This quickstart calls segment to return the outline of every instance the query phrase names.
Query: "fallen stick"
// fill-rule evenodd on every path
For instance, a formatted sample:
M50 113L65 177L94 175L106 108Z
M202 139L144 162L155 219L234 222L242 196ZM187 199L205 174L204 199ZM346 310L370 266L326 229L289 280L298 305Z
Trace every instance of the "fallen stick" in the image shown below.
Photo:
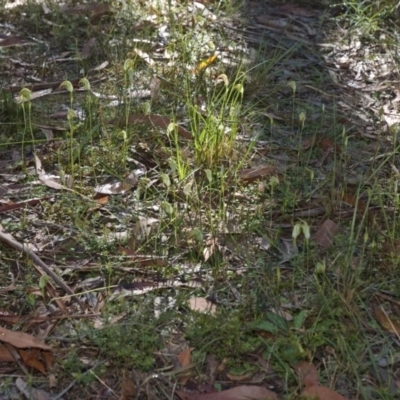
M13 248L25 254L32 260L35 265L40 267L45 273L53 279L55 283L67 293L71 295L76 295L71 288L53 271L31 250L27 246L20 243L15 240L12 235L4 232L2 227L0 224L0 241L4 242ZM78 299L77 300L83 310L84 310L84 307Z

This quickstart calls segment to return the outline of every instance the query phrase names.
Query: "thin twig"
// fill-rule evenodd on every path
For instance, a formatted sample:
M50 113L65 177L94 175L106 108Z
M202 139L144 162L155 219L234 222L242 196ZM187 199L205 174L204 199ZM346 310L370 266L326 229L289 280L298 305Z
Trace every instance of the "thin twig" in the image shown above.
M31 250L27 246L20 243L15 240L12 235L4 232L2 227L0 224L0 241L4 242L13 248L23 253L29 257L37 267L38 266L43 269L43 271L53 279L56 284L60 287L67 293L71 295L76 295L71 288L53 271ZM84 307L77 298L78 303L84 311Z

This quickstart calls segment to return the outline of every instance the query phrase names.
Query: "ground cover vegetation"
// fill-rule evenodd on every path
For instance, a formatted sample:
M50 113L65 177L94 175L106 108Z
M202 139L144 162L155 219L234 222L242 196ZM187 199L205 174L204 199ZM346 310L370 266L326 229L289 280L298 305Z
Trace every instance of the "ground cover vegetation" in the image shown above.
M181 399L185 400L292 399L391 399L399 396L400 287L399 162L399 15L395 1L198 1L95 1L2 2L0 9L0 332L0 397L6 399L30 398L53 399Z

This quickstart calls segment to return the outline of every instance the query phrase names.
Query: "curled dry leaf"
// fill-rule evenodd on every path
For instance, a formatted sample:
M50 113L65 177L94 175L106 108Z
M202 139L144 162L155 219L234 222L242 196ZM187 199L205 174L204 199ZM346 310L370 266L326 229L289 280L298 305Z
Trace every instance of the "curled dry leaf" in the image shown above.
M11 345L17 348L38 348L44 350L52 350L52 348L39 339L29 334L24 333L20 332L12 331L2 327L0 327L0 341Z
M370 209L369 209L367 204L361 199L349 193L343 193L341 196L341 200L346 203L349 204L354 207L361 216L366 215L368 223L372 225L376 224L376 220L374 211Z
M365 202L361 199L349 193L343 193L341 197L341 200L357 209L358 212L363 213L367 210L367 206Z
M278 398L277 394L263 387L257 386L249 386L239 386L225 391L212 393L202 394L187 393L180 391L177 392L178 396L183 400L244 400L248 399L257 400L273 400Z
M34 388L29 384L22 379L21 378L17 378L15 382L15 384L19 391L22 392L27 399L40 400L50 400L51 398L50 394L43 390Z
M322 137L324 138L318 138L314 140L312 139L307 139L303 140L302 145L304 149L307 149L311 147L317 146L321 148L322 150L327 151L331 150L333 151L337 154L341 154L342 150L340 146L334 143L331 139Z
M155 62L149 55L149 54L137 48L135 48L134 51L134 53L144 61L151 67L154 67L155 63Z
M48 175L44 174L46 175L41 175L39 176L39 180L48 187L53 189L58 190L68 189L67 187L57 182L49 175Z
M400 337L400 321L396 319L389 317L385 311L379 306L374 306L373 309L373 313L375 318L383 328L387 330L387 331L395 334Z
M275 167L271 166L260 166L252 168L244 169L238 172L238 176L242 182L246 183L250 183L267 177L277 173L277 169Z
M307 397L308 399L323 400L347 400L346 398L341 395L337 393L331 389L321 386L317 386L313 385L315 386L306 387L302 393L301 396L302 398Z
M232 374L227 372L226 375L228 378L230 380L235 382L248 381L251 379L252 373L250 372L238 375Z
M47 128L42 127L40 128L41 130L44 134L47 140L48 141L49 141L53 140L54 136L52 129L49 129Z
M315 385L318 385L318 373L316 368L313 364L304 361L299 363L294 366L294 370L299 380L303 385L307 387Z
M26 208L28 206L32 206L30 207L37 206L35 205L42 203L40 202L50 199L47 197L43 197L45 198L37 199L33 199L25 201L18 203L13 203L2 206L0 206L0 213L5 213L14 210L22 208Z
M315 239L316 243L322 247L327 248L331 246L333 242L333 240L335 236L339 230L339 226L333 221L329 219L323 222L323 223L318 229L314 236L314 241Z
M3 362L14 362L15 360L13 356L8 349L4 346L0 346L0 361Z
M180 354L177 355L177 358L181 366L186 366L190 364L191 360L191 354L192 348L187 347L187 348L183 350Z
M103 196L117 194L123 194L133 188L133 187L134 186L129 183L123 181L121 182L109 183L95 187L96 196L97 195L101 195Z
M0 34L0 47L6 47L22 45L26 43L27 41L24 39L20 37L14 36L8 36L4 34Z
M46 369L42 362L38 360L39 354L40 354L38 349L32 349L28 351L26 350L19 350L18 352L22 359L25 365L38 371L44 374L46 373Z
M278 315L284 319L284 320L288 321L292 321L293 319L293 318L292 314L291 314L283 309L284 308L278 307L273 307L272 309L271 307L271 312Z
M122 394L120 400L126 400L135 398L137 394L137 386L138 380L134 373L130 371L123 370L122 373L122 382L121 386Z
M340 146L334 143L331 139L327 138L321 138L318 142L319 147L326 151L330 149L334 150L337 154L341 154L342 151Z
M207 261L214 253L218 245L218 241L217 238L209 238L206 240L206 244L203 250L204 261Z
M303 397L312 398L318 400L347 400L347 399L329 388L324 387L319 385L318 378L318 372L315 366L308 362L300 362L294 366L294 370L298 377L300 382L306 387L301 394L302 399Z
M128 191L137 186L139 181L139 177L145 173L145 170L141 169L137 169L128 174L122 181L111 183L109 183L95 187L96 196L102 196L116 194L123 194Z
M180 353L177 356L178 361L181 367L186 367L190 368L191 366L191 351L194 349L192 348L187 347ZM180 382L184 386L189 379L190 375L190 369L186 370L188 371L182 371L183 373L178 376L179 383Z
M96 202L97 203L103 205L103 204L107 204L109 200L109 195L105 195L101 193L96 193L93 197L93 198Z

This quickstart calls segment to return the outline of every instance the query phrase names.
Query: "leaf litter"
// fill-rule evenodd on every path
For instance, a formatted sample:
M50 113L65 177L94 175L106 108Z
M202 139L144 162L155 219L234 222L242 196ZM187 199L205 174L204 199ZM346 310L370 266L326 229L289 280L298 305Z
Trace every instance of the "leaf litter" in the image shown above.
M14 249L12 271L18 279L5 281L2 290L12 296L21 290L21 271L22 253L33 263L39 281L29 294L49 306L49 315L27 315L21 321L12 313L2 319L6 324L46 325L49 321L60 321L45 328L67 337L76 331L70 320L88 317L98 317L94 330L108 330L106 309L136 295L151 304L151 314L161 325L176 310L170 326L162 325L159 337L168 342L182 336L192 320L211 317L218 322L229 309L250 307L241 324L246 333L249 315L269 315L257 325L283 354L285 366L294 360L283 350L286 328L304 333L309 327L328 335L313 319L318 312L315 301L308 301L306 286L315 278L306 265L302 283L294 285L296 294L282 288L278 304L256 290L264 269L270 282L277 278L277 288L294 279L299 263L312 245L318 244L317 257L326 257L326 250L342 252L350 233L346 224L354 218L378 229L384 254L395 257L397 244L377 222L383 209L376 205L378 198L364 199L390 162L397 165L389 137L397 121L393 113L399 96L388 99L393 63L389 53L379 52L381 58L369 57L368 46L362 44L357 34L348 35L350 46L339 40L324 44L318 22L324 10L312 10L295 4L262 6L255 2L240 18L221 15L211 2L182 5L174 2L144 5L145 13L132 28L133 39L127 38L130 49L126 61L113 58L123 46L117 35L107 44L104 40L123 19L123 12L107 4L82 4L53 11L44 7L46 19L33 43L19 33L2 35L0 45L10 52L1 77L7 77L7 93L19 93L12 101L21 100L19 107L35 107L31 127L38 127L39 141L34 140L14 158L2 149L1 183L4 187L2 213L1 241ZM265 104L258 120L242 119L236 140L241 154L249 142L254 146L247 160L221 158L221 171L232 169L226 177L232 187L222 189L216 196L194 194L193 188L199 187L204 176L212 188L216 176L194 161L193 147L202 148L201 133L208 129L203 123L219 114L207 103L211 92L201 92L207 87L229 86L233 76L223 70L223 66L251 65L254 55L252 44L271 54L279 48L286 52L264 76L247 77L244 96ZM205 393L200 392L202 381L191 366L207 339L193 347L189 342L177 357L179 364L171 374L161 372L162 379L143 377L134 371L124 375L121 391L126 398L172 391L171 376L185 389L196 378L194 393L179 389L178 396L183 399L212 399L277 398L283 391L281 379L274 375L272 387L267 384L236 386L239 381L251 379L252 373L229 373L221 352L220 368ZM63 27L56 18L86 18L76 32L91 31L78 37L75 52L67 51L64 42L54 43L46 30L54 15L54 29ZM303 362L297 369L304 395L320 398L345 398L319 383L314 365ZM188 59L179 60L169 6L173 5L175 22L193 32L200 46L191 49ZM397 319L375 304L372 315L385 330L398 336ZM100 135L74 141L84 123L86 132L95 132L87 104L98 107ZM40 187L39 196L18 194L7 181L6 174L11 173L29 189ZM185 108L183 98L193 95L184 91L182 70L189 72L194 94L192 115ZM310 237L288 238L294 226L305 224L297 219L309 219L314 234ZM227 212L221 216L240 228L226 231L213 222L217 206ZM79 89L82 73L75 64L83 58L92 89ZM36 357L21 353L22 364L47 374L44 364L35 363ZM311 72L329 66L328 82L314 83ZM118 391L118 384L105 374L105 381L98 379L97 394L111 386ZM341 279L333 259L326 262L327 278ZM74 94L73 117L69 91L61 88L67 74ZM43 60L36 47L41 42L54 53ZM252 215L261 216L262 223L253 230L246 231ZM162 358L154 357L156 345L152 350L152 368L166 368ZM67 175L60 160L67 148L71 150ZM122 328L128 319L128 310L111 321ZM377 153L364 145L365 140L376 141L383 150ZM22 379L15 384L27 396L45 396L29 392ZM331 121L336 105L346 111L340 120ZM328 351L327 341L316 348L309 342L300 344L321 352ZM91 367L97 357L82 343L81 354L88 353ZM127 106L125 116L113 114L112 106ZM329 129L339 123L346 127L350 136ZM99 155L82 168L79 162L97 151ZM18 332L12 331L16 342L6 343L16 348L23 342ZM110 349L107 359L117 358L122 345ZM315 129L306 133L307 121L318 121ZM196 229L173 228L177 220ZM298 154L306 154L306 169L299 164ZM19 92L25 88L32 90L29 101ZM231 33L227 43L216 27ZM196 328L200 332L212 320L203 320ZM24 231L15 228L21 219L28 228ZM285 184L288 195L283 204L280 198ZM26 336L26 343L38 343L33 335ZM231 387L215 390L226 379ZM228 136L230 131L222 126L216 131ZM111 44L116 54L101 51ZM395 207L390 204L384 211L395 214ZM335 184L329 191L323 191L329 181ZM157 34L148 40L148 27ZM187 293L189 302L181 302L182 293ZM66 121L62 127L55 122L56 117ZM181 172L191 167L190 179ZM161 111L168 101L175 107ZM305 359L305 354L300 351L295 358ZM275 82L273 89L261 82ZM368 168L378 164L377 174ZM240 283L235 279L244 275L247 279ZM156 195L165 192L165 197L155 200ZM30 249L43 253L43 260ZM257 140L245 133L256 132ZM105 350L110 341L97 347ZM14 359L9 348L6 358ZM105 262L106 250L112 255ZM135 139L129 136L138 128ZM232 360L241 364L240 356ZM83 207L76 199L87 202ZM231 110L230 118L239 110Z

